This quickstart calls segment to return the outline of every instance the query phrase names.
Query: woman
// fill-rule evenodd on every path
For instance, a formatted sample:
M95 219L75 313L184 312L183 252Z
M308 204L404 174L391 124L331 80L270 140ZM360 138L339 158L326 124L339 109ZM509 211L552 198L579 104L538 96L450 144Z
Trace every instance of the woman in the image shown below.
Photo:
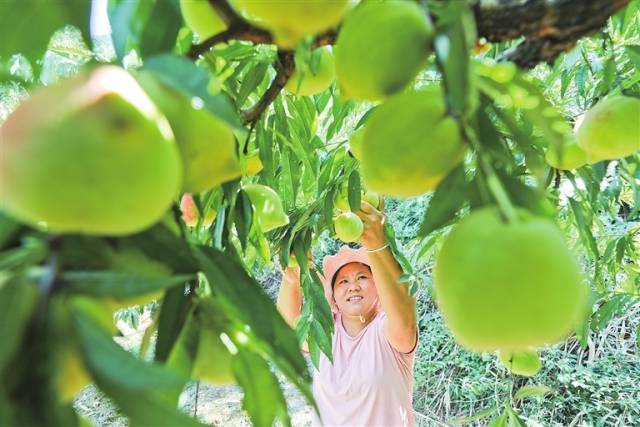
M413 362L418 339L415 300L408 293L408 285L396 283L402 271L390 251L383 232L384 215L365 201L358 214L365 224L361 241L363 248L356 250L343 246L336 255L324 257L323 266L323 281L325 292L334 313L335 330L332 340L333 364L325 355L321 355L318 371L314 371L313 394L319 409L319 414L314 414L313 425L339 426L409 426L413 424L412 402ZM287 268L284 273L277 306L285 320L293 327L301 312L302 297L298 268ZM302 349L308 351L306 342Z

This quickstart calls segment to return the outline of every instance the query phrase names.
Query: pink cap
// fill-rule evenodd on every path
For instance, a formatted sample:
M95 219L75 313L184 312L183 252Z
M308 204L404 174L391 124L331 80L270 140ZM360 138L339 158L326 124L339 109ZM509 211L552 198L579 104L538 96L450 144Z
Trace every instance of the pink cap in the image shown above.
M364 248L356 249L349 248L348 246L342 246L338 252L334 255L325 256L323 260L323 270L322 281L323 283L325 296L333 312L337 314L338 310L333 300L332 293L333 295L332 285L331 281L340 268L350 263L357 262L370 266L370 263L367 252Z

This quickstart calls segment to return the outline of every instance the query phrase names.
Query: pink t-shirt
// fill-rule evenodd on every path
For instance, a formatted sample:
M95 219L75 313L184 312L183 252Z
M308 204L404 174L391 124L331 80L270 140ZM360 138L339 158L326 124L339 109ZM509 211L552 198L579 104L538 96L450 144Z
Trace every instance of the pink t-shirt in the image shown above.
M320 358L319 370L314 369L313 394L318 406L321 419L314 413L313 426L413 426L412 399L413 371L415 347L411 353L400 353L391 346L384 335L382 324L386 314L380 311L368 325L354 337L349 336L344 328L340 314L335 315L335 332L333 336L333 365L323 353Z

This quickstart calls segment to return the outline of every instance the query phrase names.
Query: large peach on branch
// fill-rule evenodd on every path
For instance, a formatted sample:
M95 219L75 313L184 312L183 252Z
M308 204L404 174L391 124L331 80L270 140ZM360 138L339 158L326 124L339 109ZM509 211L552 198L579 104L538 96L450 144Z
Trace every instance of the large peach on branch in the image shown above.
M182 159L184 175L182 188L183 192L197 193L208 190L222 183L236 178L241 175L241 168L236 153L236 145L232 129L228 124L205 109L195 108L191 103L189 99L161 82L151 73L147 71L141 71L137 77L141 85L157 106L168 119L174 134Z
M434 286L437 302L446 323L456 340L466 348L476 351L520 351L565 339L582 317L588 300L588 289L584 283L578 261L568 249L561 232L550 220L533 216L526 211L518 209L516 219L506 222L496 208L481 208L463 219L446 238L437 257L434 272Z
M261 231L265 232L289 224L289 218L285 212L279 195L274 190L267 186L259 184L248 184L243 186L243 190L248 196L254 207L254 214Z
M336 237L345 242L354 242L361 238L364 229L364 225L362 221L355 213L348 211L340 214L334 218L334 225Z
M381 100L407 87L425 65L431 50L430 46L433 30L425 12L416 1L390 0L383 2L365 2L358 6L345 19L339 33L335 48L337 80L341 89L347 97L369 100Z
M365 128L363 138L359 145L361 169L366 187L379 193L398 196L415 196L434 189L450 170L462 161L466 147L462 141L457 123L447 115L446 108L442 94L438 87L432 87L424 90L396 95L388 100L374 111Z
M327 89L333 83L335 76L335 64L332 51L328 45L314 50L311 54L311 58L308 64L302 63L296 60L296 66L293 73L287 82L285 88L290 92L302 96L308 96L317 94Z
M631 155L640 150L640 99L626 96L613 96L598 103L585 114L576 132L577 144L587 153L590 162L594 162L609 159L618 159Z
M224 30L226 25L211 5L208 0L180 0L180 9L186 25L193 33L197 35L200 40L204 40Z
M52 232L76 232L100 235L122 235L137 232L160 220L180 189L182 177L180 156L169 124L135 80L123 69L113 66L104 66L56 85L38 90L13 113L0 129L0 196L6 209L18 219L31 224L45 222Z
M244 0L232 0L232 5L251 21L258 26L268 30L274 35L276 43L283 47L292 47L303 37L317 34L336 26L340 21L348 6L348 0L272 0L268 1Z

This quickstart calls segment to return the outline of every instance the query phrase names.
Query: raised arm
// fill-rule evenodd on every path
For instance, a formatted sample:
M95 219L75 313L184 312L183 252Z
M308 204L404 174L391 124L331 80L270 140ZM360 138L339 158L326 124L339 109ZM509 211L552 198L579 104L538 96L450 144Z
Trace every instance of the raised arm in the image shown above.
M288 267L284 270L276 305L278 310L288 324L294 329L301 313L302 305L302 291L300 283L300 271L299 267ZM308 352L308 346L305 340L301 346L302 350Z
M384 215L367 202L363 202L361 209L358 214L364 223L364 231L361 239L362 245L369 251L369 260L380 303L387 316L387 320L384 326L385 334L390 344L399 352L406 353L412 351L416 344L417 336L416 298L408 294L408 284L398 284L398 280L402 273L401 269L388 246L383 227L384 223Z
M302 305L302 290L300 284L300 271L299 267L287 267L283 272L282 279L277 299L277 309L289 325L294 329L298 318L300 316Z

